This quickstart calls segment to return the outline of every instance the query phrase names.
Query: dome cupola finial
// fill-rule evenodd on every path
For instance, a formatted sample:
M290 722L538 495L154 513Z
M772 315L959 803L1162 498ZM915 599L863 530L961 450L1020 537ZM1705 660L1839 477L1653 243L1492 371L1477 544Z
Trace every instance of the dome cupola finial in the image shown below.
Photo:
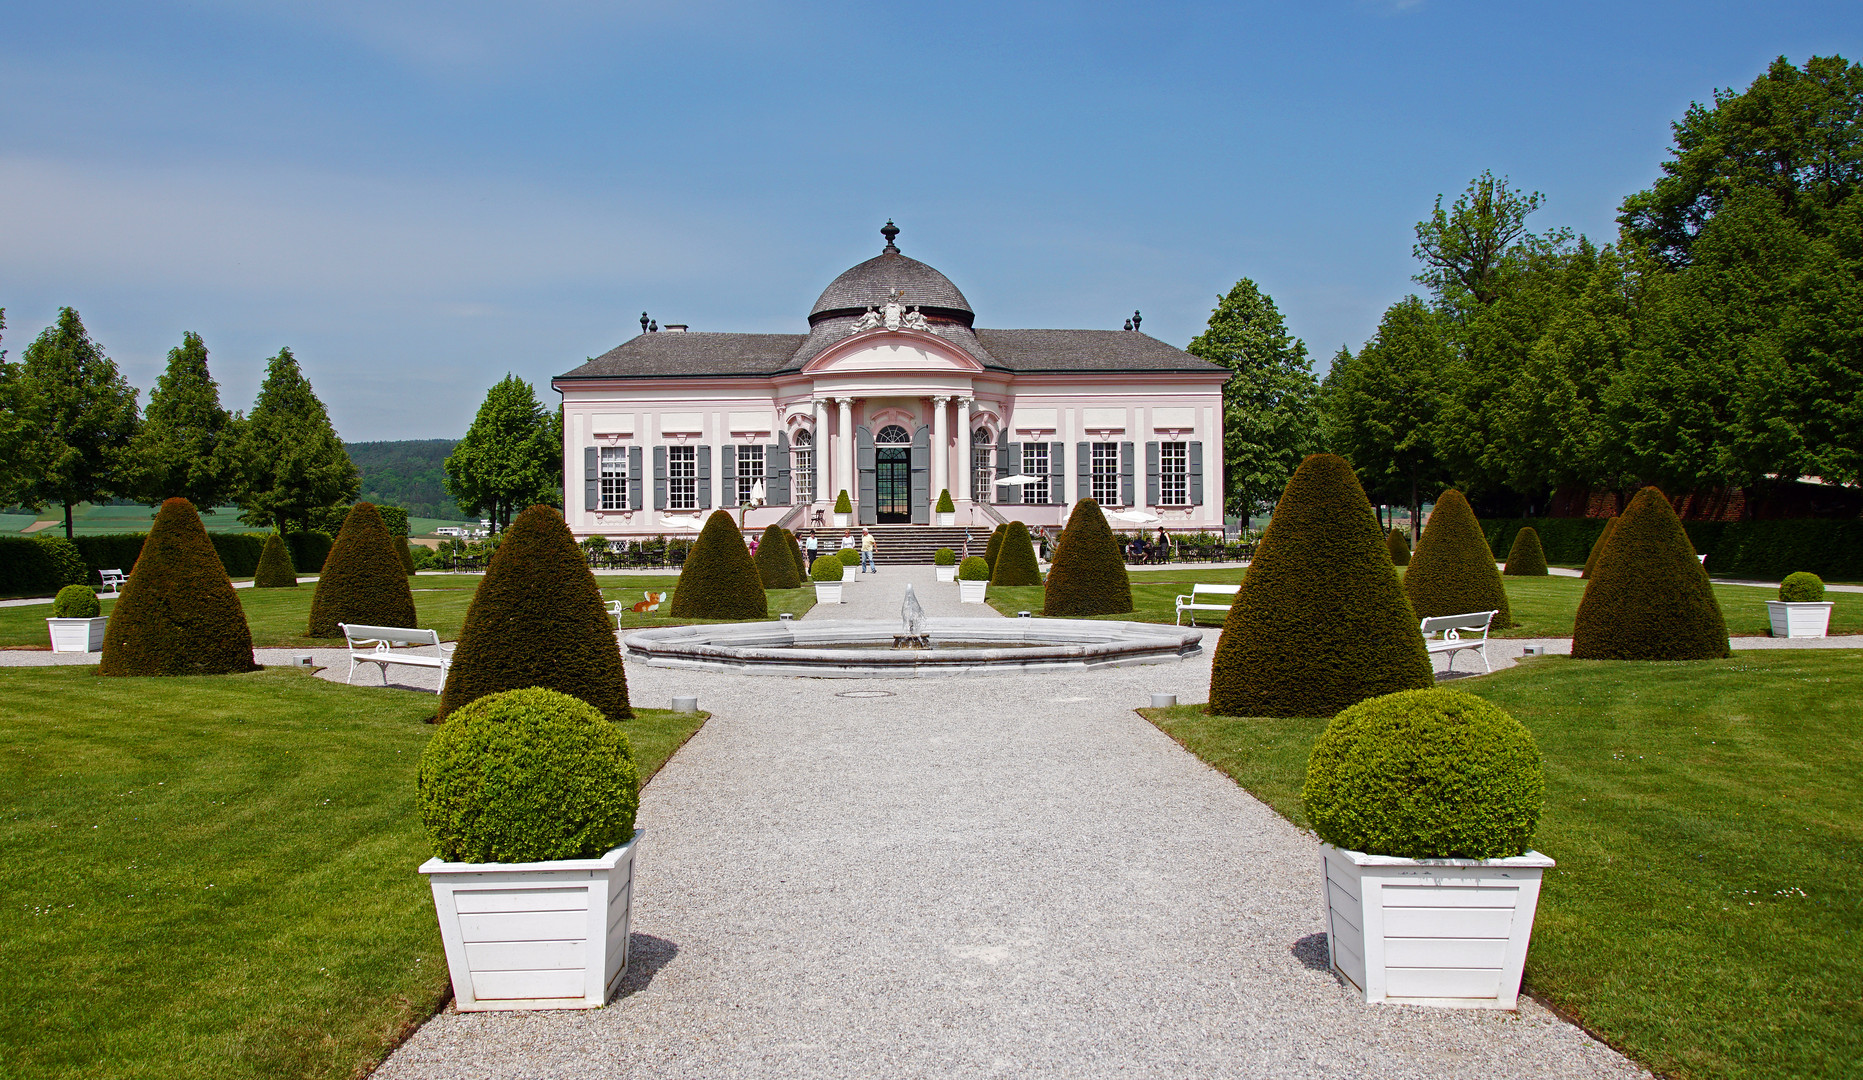
M882 253L900 254L895 242L896 236L902 231L889 219L880 231L887 241Z

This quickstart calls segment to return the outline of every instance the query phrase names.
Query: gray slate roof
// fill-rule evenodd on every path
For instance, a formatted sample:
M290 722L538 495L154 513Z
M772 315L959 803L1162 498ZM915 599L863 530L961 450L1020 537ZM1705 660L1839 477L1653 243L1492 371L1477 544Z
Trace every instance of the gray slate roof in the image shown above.
M928 265L891 250L846 270L824 290L809 313L811 324L829 313L852 313L856 316L870 306L877 307L885 302L890 288L899 287L904 293L902 302L908 306L919 305L929 315L935 312L950 312L967 325L975 316L966 298L945 275Z
M975 336L1002 367L1015 372L1057 371L1087 371L1220 372L1226 370L1139 331L1107 330L1027 329L998 330L978 329Z

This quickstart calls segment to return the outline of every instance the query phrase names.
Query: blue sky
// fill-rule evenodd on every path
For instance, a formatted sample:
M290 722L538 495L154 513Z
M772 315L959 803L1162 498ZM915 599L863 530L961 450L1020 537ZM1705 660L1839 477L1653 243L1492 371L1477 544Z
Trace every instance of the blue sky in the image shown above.
M489 385L511 370L547 389L548 379L632 336L641 310L703 330L801 332L813 297L842 269L879 252L878 225L896 219L903 251L948 273L990 327L1115 327L1137 307L1148 331L1181 347L1201 329L1218 294L1246 275L1267 290L1322 364L1343 343L1358 347L1387 305L1411 290L1413 224L1485 168L1548 196L1532 223L1611 239L1618 202L1658 176L1675 118L1719 87L1745 87L1775 56L1862 55L1863 7L1852 3L1530 3L1322 0L1301 4L1041 4L300 2L7 3L0 17L0 295L12 357L68 303L145 393L184 330L203 334L228 407L249 408L266 356L291 345L347 440L458 437Z

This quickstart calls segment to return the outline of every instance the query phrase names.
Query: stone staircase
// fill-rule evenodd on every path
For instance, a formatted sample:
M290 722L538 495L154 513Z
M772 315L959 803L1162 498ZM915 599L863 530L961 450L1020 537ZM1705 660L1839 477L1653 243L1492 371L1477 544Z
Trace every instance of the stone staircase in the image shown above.
M964 537L967 530L971 537L970 554L981 555L991 530L980 525L944 527L913 525L868 525L877 542L876 563L883 565L928 565L932 563L935 551L941 547L949 547L961 557L964 551ZM818 533L822 551L837 549L844 531L827 528ZM806 530L797 530L799 537L806 539ZM857 527L852 530L858 542L860 531Z

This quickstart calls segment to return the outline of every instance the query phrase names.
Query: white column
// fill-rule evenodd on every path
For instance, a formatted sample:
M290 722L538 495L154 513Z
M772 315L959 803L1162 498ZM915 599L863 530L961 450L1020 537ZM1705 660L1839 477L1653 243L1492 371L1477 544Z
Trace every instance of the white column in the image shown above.
M813 403L814 424L812 461L815 472L815 502L833 499L830 489L830 458L832 445L829 439L828 404L825 399L815 399Z
M854 449L852 419L852 398L836 398L838 410L838 427L836 449L836 461L835 492L829 496L834 498L840 489L847 489L850 499L858 498L857 483L853 482L854 470Z
M950 487L949 470L951 453L948 416L951 397L936 396L932 398L934 409L932 432L933 453L931 460L931 498L935 505L940 493Z
M971 490L972 474L970 459L972 451L971 437L971 421L974 399L965 397L959 401L961 421L958 426L957 453L957 485L954 497L962 502L973 498Z

